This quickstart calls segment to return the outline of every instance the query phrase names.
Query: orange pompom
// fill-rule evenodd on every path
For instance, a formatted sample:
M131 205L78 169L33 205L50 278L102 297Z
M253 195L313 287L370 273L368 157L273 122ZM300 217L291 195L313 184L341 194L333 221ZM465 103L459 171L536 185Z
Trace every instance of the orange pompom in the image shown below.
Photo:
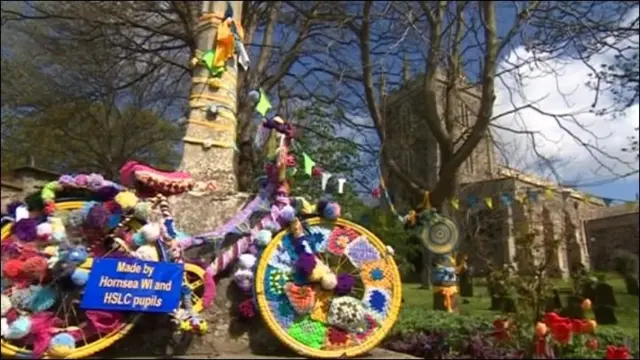
M3 264L2 271L5 278L12 280L17 280L19 277L24 265L24 261L13 259L6 261Z
M42 280L46 275L47 270L48 266L47 261L44 257L39 256L35 256L26 260L22 268L22 273L26 276L33 279Z

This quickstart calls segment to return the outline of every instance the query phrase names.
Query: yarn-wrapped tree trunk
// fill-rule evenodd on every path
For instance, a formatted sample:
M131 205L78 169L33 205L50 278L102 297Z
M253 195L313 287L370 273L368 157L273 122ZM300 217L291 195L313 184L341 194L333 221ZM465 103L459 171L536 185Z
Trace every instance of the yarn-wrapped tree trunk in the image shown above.
M229 9L233 11L232 18L236 24L240 24L242 13L242 1L203 1L202 12L197 25L197 49L192 56L193 71L191 91L189 101L190 109L185 133L183 155L179 170L189 172L199 186L196 191L179 196L170 199L178 228L189 234L199 234L212 231L236 214L248 198L250 194L237 193L237 187L235 149L237 126L238 64L235 56L230 58L222 75L217 77L212 76L211 68L203 58L207 52L215 49L219 25L228 14ZM228 278L218 276L217 297L212 307L205 316L210 325L210 334L198 339L187 352L194 355L231 352L240 352L248 350L248 339L246 335L231 334L231 328L235 328L233 317L233 289ZM200 255L203 261L210 262L214 255L211 247L206 247L198 253L189 256Z

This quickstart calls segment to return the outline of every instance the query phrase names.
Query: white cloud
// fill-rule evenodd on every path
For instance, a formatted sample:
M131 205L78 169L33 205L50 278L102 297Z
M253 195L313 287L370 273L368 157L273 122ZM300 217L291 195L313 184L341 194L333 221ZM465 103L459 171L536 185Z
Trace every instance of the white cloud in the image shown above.
M531 148L534 142L540 155L555 160L555 167L562 182L589 181L613 177L612 173L604 168L600 162L620 175L639 168L634 154L625 153L620 150L628 145L628 136L633 135L633 129L639 126L640 108L637 103L627 110L625 115L615 120L594 114L590 110L596 94L586 84L592 71L581 61L554 58L551 54L544 56L547 60L536 65L532 64L533 54L519 46L505 57L499 67L499 71L517 66L517 70L503 75L497 82L494 115L498 116L519 107L530 105L548 114L559 115L573 114L559 118L543 114L529 107L498 118L494 124L512 129L538 132L532 141L529 135L517 134L496 128L494 133L502 149L503 160L506 165L527 170L535 170L539 175L547 176L552 173L547 166L540 167L540 159ZM609 51L595 55L589 64L597 68L602 64L612 64L615 55ZM609 92L599 94L598 107L614 105L614 100ZM592 155L579 141L584 142L600 149L604 154L594 151ZM638 8L626 18L638 18ZM637 47L638 35L629 40ZM619 158L623 161L610 158L606 155ZM622 162L632 162L631 166ZM579 139L574 139L571 133Z

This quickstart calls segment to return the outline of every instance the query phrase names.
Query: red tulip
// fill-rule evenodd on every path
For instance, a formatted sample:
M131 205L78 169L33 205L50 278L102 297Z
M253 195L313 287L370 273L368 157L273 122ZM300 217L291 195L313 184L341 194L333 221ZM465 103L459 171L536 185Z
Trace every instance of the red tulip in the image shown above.
M588 349L596 351L599 347L599 344L596 338L592 338L588 340L587 340L585 344Z
M620 346L618 347L610 345L608 345L606 350L605 359L630 359L629 353L628 349L624 346Z
M566 319L570 321L557 322L551 326L551 335L554 340L560 344L567 344L571 340L572 332L572 322L568 319Z

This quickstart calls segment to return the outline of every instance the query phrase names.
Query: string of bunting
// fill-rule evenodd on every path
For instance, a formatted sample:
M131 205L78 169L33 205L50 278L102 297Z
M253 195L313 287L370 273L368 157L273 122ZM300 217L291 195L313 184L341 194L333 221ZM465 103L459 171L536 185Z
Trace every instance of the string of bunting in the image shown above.
M321 187L323 192L325 191L330 179L336 177L336 174L333 174L323 169L313 160L311 156L297 148L295 143L292 144L293 148L302 154L302 167L306 175L312 177L321 177ZM249 96L255 103L254 110L263 117L266 118L268 113L272 108L271 102L263 89L261 87L259 90L250 92ZM342 177L337 177L338 189L338 193L342 194L344 191L344 186L346 183L346 179ZM261 133L259 130L256 134L257 138L261 136ZM260 140L256 138L256 142L260 142Z
M553 198L555 192L559 192L550 187L546 187L542 189L536 188L530 188L522 190L517 190L515 193L502 191L497 193L492 196L479 196L475 194L468 194L462 199L458 197L451 199L449 203L454 210L460 209L461 205L465 205L470 208L478 209L483 207L487 209L494 209L497 204L493 200L497 198L502 206L508 207L515 201L520 204L535 203L542 199L549 200ZM387 199L392 213L402 218L393 204L392 198L382 176L381 170L379 170L379 186L375 188L371 191L371 195L375 198L379 198L383 192ZM580 200L585 203L595 198L602 200L604 204L608 207L615 202L620 202L630 206L638 207L638 201L632 201L602 197L596 197L584 195ZM559 191L565 200L569 196L568 192Z

